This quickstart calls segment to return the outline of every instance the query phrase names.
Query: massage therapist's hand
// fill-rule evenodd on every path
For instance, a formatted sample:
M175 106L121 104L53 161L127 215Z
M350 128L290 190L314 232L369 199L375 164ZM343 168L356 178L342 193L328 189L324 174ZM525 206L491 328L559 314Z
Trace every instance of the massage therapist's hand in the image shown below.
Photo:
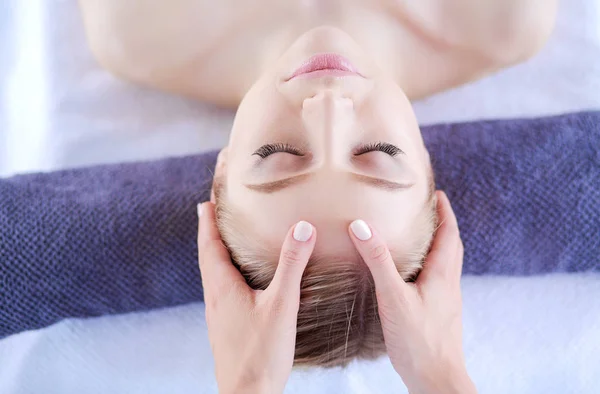
M214 357L216 378L221 394L238 393L282 393L292 368L295 348L297 317L299 307L301 278L315 244L317 234L313 226L305 222L298 223L288 232L282 248L280 260L273 280L265 291L257 291L250 288L236 268L232 265L230 256L223 244L215 223L214 204L205 202L199 210L200 217L198 243L200 267L203 285L209 338Z
M350 235L356 247L371 271L375 285L378 308L388 354L395 369L403 379L411 394L428 393L477 393L466 371L462 347L462 307L460 287L460 279L462 271L463 248L456 219L446 195L442 192L437 192L437 207L440 223L430 252L426 259L423 269L415 283L405 283L397 272L387 247L381 238L364 221L354 221L350 227Z

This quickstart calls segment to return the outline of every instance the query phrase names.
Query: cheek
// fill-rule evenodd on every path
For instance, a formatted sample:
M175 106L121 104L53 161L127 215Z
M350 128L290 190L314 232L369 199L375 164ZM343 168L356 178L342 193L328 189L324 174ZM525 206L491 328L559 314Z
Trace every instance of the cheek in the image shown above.
M385 130L392 136L401 140L404 145L400 147L406 153L408 162L419 174L421 178L423 175L423 169L428 166L428 157L418 123L410 103L400 97L392 96L389 100L381 99L377 108L377 121L381 129Z
M400 87L394 82L390 80L386 83L378 84L375 92L376 96L375 100L380 111L380 116L383 116L386 121L400 128L402 130L414 134L415 128L418 130L418 123L410 102Z
M236 151L253 149L253 151L261 145L282 138L288 132L298 130L298 113L275 88L273 84L265 85L259 83L252 88L244 98L237 111L230 137L230 144Z
M270 92L265 82L262 78L254 84L244 96L236 112L230 138L231 145L254 135L253 130L260 130L261 126L265 119L265 115L268 114Z

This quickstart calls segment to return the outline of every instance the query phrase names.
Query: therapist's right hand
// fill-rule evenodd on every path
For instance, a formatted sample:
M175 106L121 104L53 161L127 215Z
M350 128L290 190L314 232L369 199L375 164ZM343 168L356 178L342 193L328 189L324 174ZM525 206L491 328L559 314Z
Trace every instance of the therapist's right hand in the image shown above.
M300 299L300 289L301 279L316 242L317 233L313 226L306 222L300 222L291 228L284 241L274 277L266 290L255 290L249 287L241 274L235 267L217 229L213 203L204 203L198 211L200 216L198 240L199 260L203 286L209 339L215 362L215 372L220 393L250 394L282 393L292 369L294 358L297 321Z
M456 218L445 193L437 191L437 206L438 216L441 224L436 233L431 250L425 261L424 267L415 283L405 283L399 275L386 244L363 220L355 220L350 226L350 237L370 270L375 284L378 309L388 354L393 365L412 394L429 393L458 393L463 394L476 393L476 389L466 371L462 346L462 307L460 281L462 271L463 249Z

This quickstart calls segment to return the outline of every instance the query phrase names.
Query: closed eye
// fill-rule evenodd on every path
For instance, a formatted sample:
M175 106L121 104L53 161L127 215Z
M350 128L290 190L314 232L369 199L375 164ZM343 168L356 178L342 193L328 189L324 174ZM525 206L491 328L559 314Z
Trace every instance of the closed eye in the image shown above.
M264 159L273 154L280 152L288 153L297 156L304 156L304 153L299 149L288 144L284 143L276 143L272 144L266 144L257 149L253 154L258 156L263 159Z
M376 151L380 151L385 153L393 157L394 157L400 154L405 154L402 150L396 146L388 143L382 142L374 142L376 143L371 143L359 146L353 152L354 156L359 156L371 152Z

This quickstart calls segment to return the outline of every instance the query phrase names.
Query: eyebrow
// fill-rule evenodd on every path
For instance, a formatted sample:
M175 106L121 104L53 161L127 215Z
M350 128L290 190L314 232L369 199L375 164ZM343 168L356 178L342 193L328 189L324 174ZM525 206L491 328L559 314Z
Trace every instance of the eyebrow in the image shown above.
M307 173L294 176L271 182L259 184L249 184L245 185L248 189L262 193L271 194L306 181L314 175L313 173ZM359 182L380 189L390 191L406 190L414 186L414 183L399 183L379 178L358 174L352 173L352 177Z

